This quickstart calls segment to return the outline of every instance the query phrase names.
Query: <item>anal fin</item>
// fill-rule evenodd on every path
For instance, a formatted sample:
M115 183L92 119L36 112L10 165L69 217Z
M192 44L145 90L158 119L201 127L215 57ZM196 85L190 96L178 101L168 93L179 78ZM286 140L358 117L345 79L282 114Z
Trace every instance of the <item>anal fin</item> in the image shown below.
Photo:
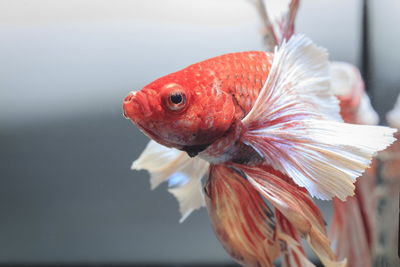
M206 203L215 233L227 252L238 262L246 266L273 266L273 262L279 255L279 245L276 241L275 223L272 212L266 204L261 196L245 178L238 172L224 165L211 165L208 180L205 186Z

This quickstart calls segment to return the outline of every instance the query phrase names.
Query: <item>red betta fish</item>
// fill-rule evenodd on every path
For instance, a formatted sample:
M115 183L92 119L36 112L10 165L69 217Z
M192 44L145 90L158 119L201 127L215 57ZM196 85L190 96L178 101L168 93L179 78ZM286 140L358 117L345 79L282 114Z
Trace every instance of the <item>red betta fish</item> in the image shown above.
M151 175L152 188L167 180L174 186L169 191L178 198L183 220L195 209L206 204L216 235L228 253L238 262L246 266L273 266L273 262L281 255L285 266L314 266L306 257L300 242L303 237L326 266L344 266L346 261L338 261L330 246L321 212L313 202L311 196L327 200L336 197L343 200L354 193L354 182L370 164L374 154L392 143L395 130L386 127L345 124L340 117L338 101L330 89L329 63L326 51L313 44L311 40L301 35L295 35L288 41L283 41L273 53L261 52L243 52L224 55L203 61L158 79L136 92L131 92L125 99L123 105L124 114L145 134L153 139L138 160L133 163L132 169L147 169ZM203 188L201 180L204 175L206 181Z
M349 197L344 201L334 198L332 202L333 206L333 215L329 233L336 255L340 258L347 258L348 262L348 267L368 267L372 266L372 252L375 245L376 231L375 223L376 219L376 198L377 194L376 179L376 163L374 159L371 165L357 181L354 196ZM379 117L371 105L369 98L364 89L364 83L358 69L350 64L341 62L332 62L330 67L331 79L331 88L340 101L341 111L344 122L360 124L377 125L379 121ZM351 220L347 219L351 213Z

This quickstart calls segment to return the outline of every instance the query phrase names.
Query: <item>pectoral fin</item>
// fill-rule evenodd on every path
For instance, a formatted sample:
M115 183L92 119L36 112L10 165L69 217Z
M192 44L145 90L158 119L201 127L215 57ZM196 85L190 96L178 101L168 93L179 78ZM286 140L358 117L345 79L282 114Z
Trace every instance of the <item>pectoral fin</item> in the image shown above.
M171 189L167 190L177 198L182 216L179 222L183 222L191 213L193 211L205 205L202 193L201 179L206 173L208 169L209 163L197 157L195 158L190 158L185 152L174 149L168 148L159 144L154 141L150 141L145 149L137 160L132 165L132 169L139 170L143 169L148 170L151 176L150 180L151 188L154 189L163 182L170 180Z

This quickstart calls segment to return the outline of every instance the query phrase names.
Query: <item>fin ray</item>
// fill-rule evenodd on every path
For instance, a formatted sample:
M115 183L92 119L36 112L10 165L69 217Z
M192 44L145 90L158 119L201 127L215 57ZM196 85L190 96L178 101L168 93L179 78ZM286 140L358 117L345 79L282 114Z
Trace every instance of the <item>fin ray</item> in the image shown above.
M325 266L344 266L347 261L337 261L334 253L330 247L330 243L327 237L323 218L319 209L314 203L306 191L296 185L286 176L266 166L254 167L250 167L242 165L234 165L238 168L243 171L249 181L257 190L261 194L277 209L289 220L300 234L305 237L309 244Z
M353 125L343 123L339 113L339 103L330 88L329 65L328 56L325 50L314 45L311 40L301 35L295 35L287 42L283 42L281 46L276 49L270 73L252 109L242 121L246 130L242 135L242 142L253 147L259 153L265 157L266 162L277 170L286 174L299 185L306 188L312 196L327 200L335 196L343 200L349 195L353 195L355 179L360 176L371 163L371 159L377 151L383 150L395 140L392 135L396 131L386 127Z
M208 180L205 187L207 208L210 216L215 233L227 252L240 263L246 266L273 266L273 262L279 255L279 247L276 238L275 225L273 214L260 195L239 173L228 167L223 165L211 165Z

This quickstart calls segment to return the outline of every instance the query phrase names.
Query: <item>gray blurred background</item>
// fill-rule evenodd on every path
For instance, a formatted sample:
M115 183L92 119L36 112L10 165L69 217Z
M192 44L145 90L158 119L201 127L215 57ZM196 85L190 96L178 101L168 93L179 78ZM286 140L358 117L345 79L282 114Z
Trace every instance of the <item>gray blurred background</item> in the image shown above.
M261 22L255 7L250 0L64 0L0 0L0 263L115 263L227 264L232 263L214 236L205 209L193 213L183 224L178 224L179 216L176 200L162 187L150 192L147 172L131 172L130 166L149 140L121 115L121 101L131 89L138 89L158 77L172 72L198 61L224 53L249 50L262 50ZM328 48L332 59L359 64L361 52L361 0L303 0L298 17L297 30L306 34L319 44ZM391 108L400 89L400 46L399 23L400 0L370 0L370 40L371 72L369 89L373 97L373 103L381 115ZM324 202L324 209L329 219L329 206Z

